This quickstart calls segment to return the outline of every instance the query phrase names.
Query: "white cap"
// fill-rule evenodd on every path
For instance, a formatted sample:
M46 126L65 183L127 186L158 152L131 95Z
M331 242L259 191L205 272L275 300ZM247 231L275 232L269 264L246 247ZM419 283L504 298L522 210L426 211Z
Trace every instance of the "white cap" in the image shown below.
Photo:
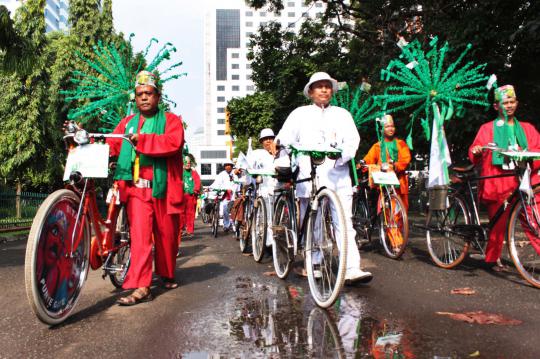
M332 90L335 94L338 90L338 85L337 80L334 79L330 77L327 73L323 72L317 72L312 75L311 76L309 82L305 85L303 93L307 98L311 98L309 96L308 90L309 91L311 85L316 82L325 80L330 81L332 85Z
M261 130L259 138L259 141L264 138L271 137L275 137L275 135L272 129L268 128L265 128Z
M231 160L227 159L223 162L223 166L228 165L234 166L234 162Z

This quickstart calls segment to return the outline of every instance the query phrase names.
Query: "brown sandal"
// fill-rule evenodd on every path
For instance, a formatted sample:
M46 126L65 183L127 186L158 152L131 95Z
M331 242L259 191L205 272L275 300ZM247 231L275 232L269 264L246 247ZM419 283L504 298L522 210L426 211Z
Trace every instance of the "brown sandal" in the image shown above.
M120 306L131 306L136 305L140 303L148 302L153 300L153 296L149 289L147 293L143 292L144 291L140 289L142 288L138 288L135 290L129 295L118 299L117 302Z

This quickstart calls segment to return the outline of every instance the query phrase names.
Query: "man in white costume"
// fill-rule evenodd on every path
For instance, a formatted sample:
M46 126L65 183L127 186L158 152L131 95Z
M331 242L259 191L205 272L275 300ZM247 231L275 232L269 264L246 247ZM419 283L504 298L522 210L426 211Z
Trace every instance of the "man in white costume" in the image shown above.
M320 187L324 186L335 191L340 200L344 210L346 229L348 236L346 279L346 283L357 282L367 283L373 278L371 273L361 270L360 265L360 255L355 240L355 231L352 225L352 184L349 173L349 161L354 157L359 144L360 138L351 115L346 109L330 105L331 96L337 91L337 81L324 72L318 72L313 74L304 89L304 95L313 101L311 105L299 107L289 115L277 136L275 143L279 142L283 146L293 145L316 148L322 146L327 147L331 145L341 150L341 157L336 160L326 159L323 164L317 167L317 182ZM304 215L309 201L311 189L311 182L302 182L297 184L296 193L301 205L301 219ZM311 169L309 156L300 156L298 159L299 171L298 179L309 178Z
M219 173L213 183L211 184L210 189L221 190L225 190L227 191L220 203L220 215L223 219L223 227L225 231L232 230L232 224L230 220L229 212L229 208L228 204L233 198L235 185L235 181L239 181L233 171L233 162L228 160L224 164L224 170Z

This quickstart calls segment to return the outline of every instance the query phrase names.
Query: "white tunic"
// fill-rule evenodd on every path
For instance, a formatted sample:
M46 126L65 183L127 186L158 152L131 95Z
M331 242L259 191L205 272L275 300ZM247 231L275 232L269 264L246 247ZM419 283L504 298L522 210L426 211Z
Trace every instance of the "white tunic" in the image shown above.
M279 139L281 146L298 145L315 148L335 144L337 148L342 150L341 158L337 160L331 160L326 158L323 164L317 167L317 181L318 187L326 186L342 195L352 194L352 185L349 173L349 160L354 157L359 145L360 137L352 117L348 111L340 107L330 106L323 108L313 105L296 108L288 117L276 138ZM311 169L309 156L299 156L298 162L300 169L298 179L309 178ZM311 182L297 183L296 192L297 197L309 197L311 190Z

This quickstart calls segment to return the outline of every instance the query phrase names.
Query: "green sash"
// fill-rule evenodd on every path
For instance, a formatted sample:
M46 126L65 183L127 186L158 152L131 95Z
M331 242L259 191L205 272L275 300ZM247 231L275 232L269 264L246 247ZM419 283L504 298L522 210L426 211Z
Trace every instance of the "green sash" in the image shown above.
M140 162L141 166L153 165L153 179L152 194L154 198L164 198L166 193L167 179L167 165L166 158L156 158L147 156L140 154ZM136 156L135 151L125 140L122 144L115 173L114 179L119 180L133 180L132 167L133 169L133 162ZM141 129L141 133L151 133L159 135L164 134L166 119L164 109L159 109L157 113L154 117L146 119ZM137 132L141 115L136 113L126 126L125 134L133 134Z
M392 141L388 142L383 139L380 141L381 155L382 161L383 163L388 162L387 159L387 150L389 154L393 162L396 162L398 159L398 153L397 142L395 139Z
M514 119L513 130L506 120L504 120L504 125L500 126L497 126L498 121L503 121L501 120L495 120L493 124L493 130L494 136L493 140L497 146L501 148L508 149L510 145L517 143L523 151L528 149L528 144L526 136L524 131L521 125L517 119ZM501 153L497 152L492 152L492 165L502 165L504 162L504 157Z
M191 194L195 193L194 192L194 181L192 176L192 172L193 171L184 169L183 173L184 193Z

